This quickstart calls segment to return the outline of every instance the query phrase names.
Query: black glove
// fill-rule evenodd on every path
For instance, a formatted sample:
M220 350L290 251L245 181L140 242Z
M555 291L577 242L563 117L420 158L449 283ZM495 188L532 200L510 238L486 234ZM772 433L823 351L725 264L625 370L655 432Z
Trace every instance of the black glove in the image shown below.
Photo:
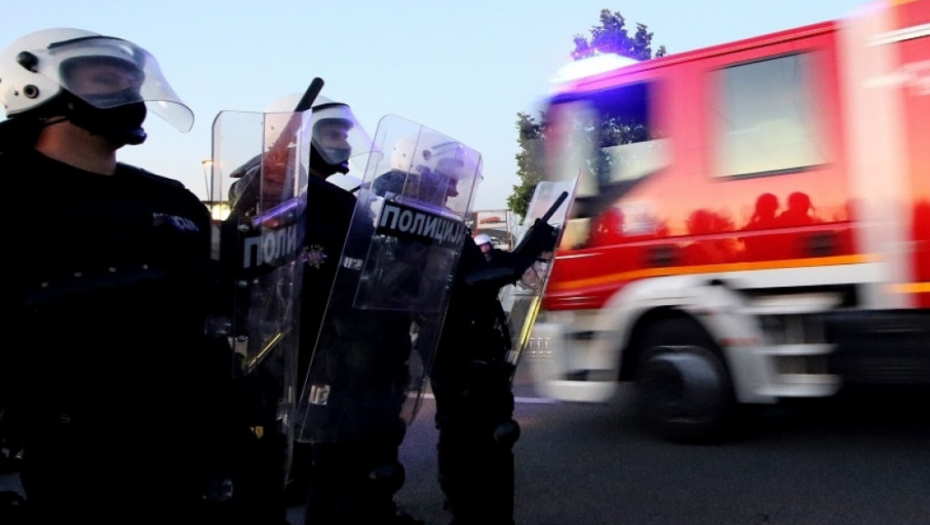
M522 257L534 259L538 258L544 252L552 251L555 247L558 236L559 230L540 219L536 219L534 223L530 228L518 247L513 251Z

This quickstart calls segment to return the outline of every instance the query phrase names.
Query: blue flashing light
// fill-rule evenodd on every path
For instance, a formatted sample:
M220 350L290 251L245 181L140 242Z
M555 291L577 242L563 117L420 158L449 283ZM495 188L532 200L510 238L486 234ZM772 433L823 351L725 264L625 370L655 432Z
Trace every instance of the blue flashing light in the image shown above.
M581 79L617 69L630 65L638 63L636 60L612 53L605 54L596 54L590 57L584 59L573 61L558 69L555 77L549 80L554 83L558 83Z

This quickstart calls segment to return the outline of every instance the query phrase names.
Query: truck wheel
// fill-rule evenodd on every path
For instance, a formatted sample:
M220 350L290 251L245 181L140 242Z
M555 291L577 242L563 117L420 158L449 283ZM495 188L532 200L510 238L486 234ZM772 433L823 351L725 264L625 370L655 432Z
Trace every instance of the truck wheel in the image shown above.
M691 321L678 319L661 322L652 328L646 336L644 350L638 362L636 377L636 386L639 415L648 428L662 437L673 441L699 443L714 442L724 438L734 411L735 403L730 377L724 364L713 350L713 344L708 335Z

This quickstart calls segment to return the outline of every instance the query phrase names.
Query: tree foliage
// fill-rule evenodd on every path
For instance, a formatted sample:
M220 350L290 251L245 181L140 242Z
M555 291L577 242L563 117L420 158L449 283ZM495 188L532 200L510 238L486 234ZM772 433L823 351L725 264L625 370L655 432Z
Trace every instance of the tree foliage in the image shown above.
M667 55L665 47L660 45L653 53L652 45L653 33L649 32L646 25L637 22L635 32L630 35L625 18L619 13L604 9L600 11L599 24L589 29L590 37L579 34L573 35L574 51L570 54L575 61L598 54L613 53L640 61ZM507 204L512 211L521 217L525 216L535 188L542 174L541 155L545 142L545 111L541 111L538 117L522 112L517 115L518 142L520 150L516 157L520 184L513 186L513 193L508 197ZM614 126L604 132L617 136L616 143L632 142L632 137L624 137L623 133L636 133L630 126Z
M574 36L575 49L572 54L573 59L577 60L599 54L613 53L640 61L667 55L664 46L660 46L654 55L652 49L652 43L653 33L649 32L647 26L640 23L636 23L636 30L633 36L629 36L625 18L618 12L611 13L608 9L603 9L599 15L600 25L590 28L590 40L579 33Z
M513 186L513 192L507 199L508 208L521 217L525 215L542 171L542 154L540 150L542 143L540 139L543 131L544 113L541 113L538 122L529 113L519 112L516 124L519 132L518 139L520 150L516 156L518 175L521 180L521 184Z

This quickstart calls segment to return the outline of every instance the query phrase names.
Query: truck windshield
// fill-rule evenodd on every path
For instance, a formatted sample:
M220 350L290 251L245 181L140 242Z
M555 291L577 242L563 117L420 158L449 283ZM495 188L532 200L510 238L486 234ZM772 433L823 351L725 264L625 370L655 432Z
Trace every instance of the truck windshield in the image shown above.
M546 144L549 155L549 166L560 171L573 171L580 176L581 183L575 207L577 217L592 217L598 215L619 198L628 192L639 182L670 164L668 142L653 125L651 115L653 83L641 82L611 89L556 99L550 108Z

